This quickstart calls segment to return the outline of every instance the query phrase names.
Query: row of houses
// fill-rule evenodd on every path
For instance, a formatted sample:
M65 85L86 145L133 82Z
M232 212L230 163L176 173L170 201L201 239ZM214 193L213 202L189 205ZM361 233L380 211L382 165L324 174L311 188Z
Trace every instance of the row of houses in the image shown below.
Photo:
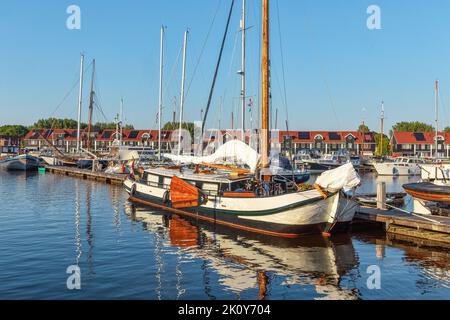
M20 140L18 137L8 136L0 136L0 156L3 154L11 154L18 153L20 144Z
M325 154L332 153L344 148L354 154L374 155L376 148L375 133L364 133L352 131L274 131L271 135L273 144L281 147L282 151L295 154L304 149L316 149ZM77 130L71 129L32 129L22 140L22 145L29 150L41 151L49 148L49 143L61 150L69 153L76 151L77 139ZM395 156L412 156L427 157L434 156L436 151L435 143L436 137L435 133L394 132L390 142L391 153ZM122 144L126 146L147 147L156 149L158 145L158 130L123 130ZM120 135L114 130L98 130L92 133L92 148L96 151L108 151L111 146L120 139ZM236 138L241 140L241 132L237 130L208 131L203 138L205 147L209 142L221 140L221 142ZM450 157L450 133L442 132L437 134L438 146L438 156L443 157ZM161 135L162 147L164 151L170 151L178 141L178 135L174 137L173 132L164 130ZM18 147L20 143L19 138L0 136L0 151L4 152L3 148ZM87 131L81 130L81 146L85 147L87 139ZM247 143L252 137L252 133L247 131L246 136ZM253 134L258 133L254 130Z
M431 132L422 133L412 132L394 132L393 136L390 143L391 152L393 156L407 156L430 157L436 156L436 138L437 136L438 147L438 156L441 158L449 158L450 154L450 133L440 132L438 134Z
M274 131L271 135L273 144L279 144L283 151L291 152L295 154L302 149L317 149L324 153L332 153L342 149L346 149L355 154L373 154L375 150L375 139L373 133L364 133L347 131L343 132L308 131ZM49 143L61 150L69 153L76 151L77 139L77 130L67 129L33 129L23 139L24 146L30 150L42 151L49 148ZM122 145L129 146L157 148L158 144L158 130L123 130L122 141ZM92 133L92 148L96 151L106 151L120 139L120 135L114 130L102 130ZM216 143L219 139L222 143L234 138L241 139L242 133L238 130L207 131L204 136L204 144L205 146L212 141ZM178 141L178 133L175 138L172 131L162 131L161 139L163 150L170 150ZM87 137L87 131L81 130L81 144L83 148L86 145ZM245 133L247 142L256 134L257 136L257 131Z

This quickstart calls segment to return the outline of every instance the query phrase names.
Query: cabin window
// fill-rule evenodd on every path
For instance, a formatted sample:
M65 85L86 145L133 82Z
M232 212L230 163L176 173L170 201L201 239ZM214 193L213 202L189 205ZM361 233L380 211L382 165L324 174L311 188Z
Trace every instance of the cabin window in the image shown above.
M147 181L150 183L155 184L159 184L160 178L159 180L159 176L151 174L148 174Z
M217 195L217 194L219 190L219 185L211 183L203 183L203 185L201 189L206 192L211 194L212 195Z
M239 192L245 190L246 183L244 182L246 181L237 181L239 182L235 182L231 183L231 192Z
M173 179L169 178L164 178L164 185L169 186L171 185L171 180Z

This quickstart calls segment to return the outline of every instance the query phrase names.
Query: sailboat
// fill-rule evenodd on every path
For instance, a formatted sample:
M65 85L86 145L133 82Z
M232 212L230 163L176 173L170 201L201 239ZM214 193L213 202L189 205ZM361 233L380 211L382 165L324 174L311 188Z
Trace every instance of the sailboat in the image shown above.
M406 184L403 187L405 190L414 200L413 204L414 212L417 213L429 215L437 215L450 216L450 193L449 172L450 166L448 162L439 162L439 97L439 82L436 80L435 89L435 110L436 118L435 147L435 163L421 166L422 182Z
M330 235L331 231L346 229L353 219L357 206L352 197L343 192L355 189L360 185L360 179L351 163L325 173L319 177L314 187L304 190L292 181L283 183L276 181L276 176L270 171L269 110L269 0L262 0L263 15L262 98L261 156L259 157L244 142L236 140L227 142L214 156L195 158L195 169L181 167L164 167L147 169L131 175L124 183L125 190L130 194L130 201L160 209L185 217L233 228L276 237L297 238L307 234L317 234ZM211 162L227 150L234 150L234 158L251 169L219 165Z

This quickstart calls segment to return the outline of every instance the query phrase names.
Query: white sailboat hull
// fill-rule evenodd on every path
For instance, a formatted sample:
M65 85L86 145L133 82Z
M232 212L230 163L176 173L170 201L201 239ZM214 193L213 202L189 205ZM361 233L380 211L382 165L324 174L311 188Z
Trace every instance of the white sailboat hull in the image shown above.
M352 221L358 205L342 193L335 193L325 200L317 190L286 194L277 196L249 198L223 197L212 197L204 204L195 208L179 210L171 207L170 203L164 203L164 194L168 190L133 181L129 179L125 181L125 188L130 195L132 201L152 206L178 214L186 216L249 231L283 237L295 237L307 234L313 234L327 232L331 226L348 225Z

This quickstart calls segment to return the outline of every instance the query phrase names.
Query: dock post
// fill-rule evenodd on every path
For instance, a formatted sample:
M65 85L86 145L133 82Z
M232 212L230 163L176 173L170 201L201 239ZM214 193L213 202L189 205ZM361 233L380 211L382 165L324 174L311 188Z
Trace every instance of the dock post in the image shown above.
M387 210L386 201L386 183L384 182L379 182L377 185L377 209L382 210Z

